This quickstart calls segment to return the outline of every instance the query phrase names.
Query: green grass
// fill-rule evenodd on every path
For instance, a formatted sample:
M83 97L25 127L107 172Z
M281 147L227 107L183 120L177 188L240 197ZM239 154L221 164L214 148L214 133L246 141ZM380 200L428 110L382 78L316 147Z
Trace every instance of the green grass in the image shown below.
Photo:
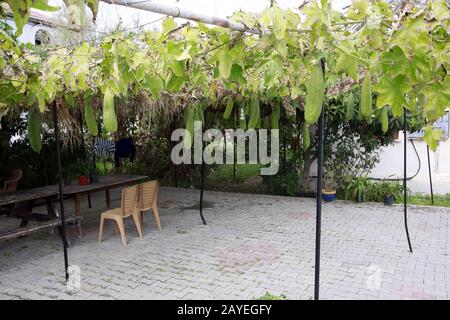
M233 165L229 164L224 164L222 165L218 165L213 172L208 175L206 179L208 183L215 184L215 183L220 184L224 182L244 182L248 178L254 176L259 176L260 172L261 164L246 164L236 165L236 175L233 181Z
M283 294L282 294L279 296L274 295L268 292L266 292L265 295L262 296L256 299L257 300L285 300L288 298Z
M408 197L408 204L419 205L424 205L431 206L431 196L426 194L413 194L409 196ZM443 195L434 195L434 206L445 207L450 207L450 194L447 194ZM402 198L397 200L397 203L402 203L403 199Z

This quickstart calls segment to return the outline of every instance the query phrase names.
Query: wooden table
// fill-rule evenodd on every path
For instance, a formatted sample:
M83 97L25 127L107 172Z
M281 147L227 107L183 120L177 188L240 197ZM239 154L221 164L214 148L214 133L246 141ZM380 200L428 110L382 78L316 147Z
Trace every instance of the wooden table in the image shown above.
M4 232L0 234L0 240L5 240L24 235L36 230L49 227L59 227L61 224L60 216L54 202L58 199L59 192L52 186L35 188L8 193L0 193L0 207L3 207L4 211L11 217L21 219L20 229ZM34 203L38 200L45 200L47 208L47 213L45 214L33 212ZM76 221L76 217L72 217L65 220L69 222ZM36 221L37 223L28 226L28 221ZM67 240L61 235L63 241Z
M96 192L105 191L106 199L106 206L109 210L111 201L110 198L110 190L113 189L131 185L145 181L149 177L142 175L115 175L111 176L104 176L100 177L100 181L97 183L93 183L86 185L82 185L76 184L64 187L63 195L66 196L73 197L75 204L75 213L76 217L80 218L81 214L80 203L81 195L94 193ZM79 235L82 236L81 222L78 219L77 226Z

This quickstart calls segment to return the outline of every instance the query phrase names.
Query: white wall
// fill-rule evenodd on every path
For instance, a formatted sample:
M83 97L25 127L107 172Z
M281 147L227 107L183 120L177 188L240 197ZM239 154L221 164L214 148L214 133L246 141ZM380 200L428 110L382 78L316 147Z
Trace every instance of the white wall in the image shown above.
M37 31L40 30L46 30L50 34L52 33L51 29L45 26L37 24L32 23L28 23L24 26L22 34L18 37L18 40L23 43L30 43L34 44L35 42L35 36ZM7 23L15 30L15 24L13 20L9 19L7 19Z
M441 142L435 153L430 150L430 161L434 192L435 193L443 194L450 193L450 140L446 140ZM398 141L394 142L394 144L388 147L382 148L380 156L380 161L372 171L370 177L385 178L392 174L403 177L403 151L404 145L403 132L400 132ZM408 185L412 192L416 192L429 193L430 190L429 183L427 151L426 143L420 140L412 140L415 145L420 158L420 170L416 177L409 181ZM410 141L408 141L407 150L407 177L413 176L419 168L419 160Z

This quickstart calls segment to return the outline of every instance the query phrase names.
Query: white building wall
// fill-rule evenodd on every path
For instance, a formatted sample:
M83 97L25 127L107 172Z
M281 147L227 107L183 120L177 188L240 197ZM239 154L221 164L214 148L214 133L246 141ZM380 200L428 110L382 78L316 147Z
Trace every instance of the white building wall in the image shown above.
M419 169L418 175L408 182L408 186L412 192L416 192L429 193L430 189L429 182L427 152L426 143L416 139L412 140L416 147L420 160L420 171L419 168L419 160L410 141L408 138L407 153L407 173L408 177L415 175ZM434 152L430 150L430 161L432 176L434 193L445 194L450 192L450 139L440 142L438 149ZM404 145L403 132L400 132L399 139L390 146L382 148L380 156L380 160L369 176L377 178L384 178L393 175L403 178L403 151Z

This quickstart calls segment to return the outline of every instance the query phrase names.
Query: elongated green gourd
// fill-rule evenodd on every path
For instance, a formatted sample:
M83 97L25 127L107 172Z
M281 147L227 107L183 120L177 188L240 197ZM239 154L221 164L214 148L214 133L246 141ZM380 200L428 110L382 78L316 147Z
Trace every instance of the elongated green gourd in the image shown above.
M316 123L321 113L324 99L324 91L325 87L324 82L322 69L319 63L313 66L311 74L309 79L306 85L307 87L307 95L305 107L305 120L307 124Z
M372 93L371 80L371 76L370 71L368 71L365 76L361 89L360 106L360 112L362 116L367 117L365 118L370 117L372 110Z
M303 146L304 150L308 149L310 145L310 138L309 125L306 123L304 123L303 128Z
M271 128L274 129L279 129L280 110L281 109L279 104L277 104L272 112L271 117Z
M92 136L97 136L98 134L98 128L92 104L92 96L86 96L84 100L85 105L84 108L84 116L88 129Z
M186 131L188 131L190 135L188 138L187 135L184 139L184 145L187 149L191 148L193 143L194 127L194 120L196 111L195 108L190 107L186 112L187 112L186 119Z
M346 119L347 121L351 121L353 119L355 104L354 97L353 93L350 93L347 99L346 112Z
M381 124L382 132L385 133L388 131L388 126L389 122L388 115L388 110L386 106L385 106L381 109L380 116L380 120Z
M223 113L223 117L225 120L229 119L230 116L232 112L234 104L233 100L230 96L227 100L226 108L224 114Z
M114 94L109 88L105 90L103 104L103 119L105 127L106 128L108 132L115 132L117 129L117 120L115 112L114 103Z
M250 117L248 125L248 129L255 129L258 123L258 119L260 118L260 110L259 103L258 99L252 99L250 103Z
M27 126L29 142L31 147L35 152L39 152L41 151L42 143L41 130L42 132L42 126L40 113L34 110L31 110L28 115Z

